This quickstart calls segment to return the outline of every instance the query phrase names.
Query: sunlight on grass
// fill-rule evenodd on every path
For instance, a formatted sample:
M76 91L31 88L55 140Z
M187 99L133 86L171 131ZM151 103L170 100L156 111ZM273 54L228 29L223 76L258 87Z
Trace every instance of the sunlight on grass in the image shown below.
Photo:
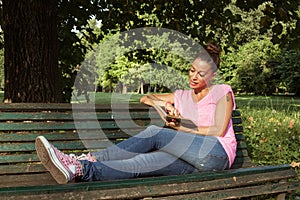
M278 109L282 110L299 109L300 105L300 98L291 97L279 96L273 96L269 97L265 96L236 96L236 98L237 106L241 108L247 107L261 109L269 108L270 109Z

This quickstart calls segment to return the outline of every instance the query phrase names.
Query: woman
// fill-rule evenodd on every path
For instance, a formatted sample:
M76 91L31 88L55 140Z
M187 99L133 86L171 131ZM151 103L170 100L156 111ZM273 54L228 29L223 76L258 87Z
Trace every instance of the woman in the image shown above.
M192 129L171 121L171 122L165 120L167 126L172 128L163 128L155 126L150 126L146 129L135 136L108 148L98 152L79 157L64 154L52 145L42 136L37 137L36 142L36 147L37 153L41 161L50 172L56 181L61 184L66 183L76 178L79 178L85 181L121 179L146 176L172 175L177 174L185 174L209 171L229 169L233 162L235 157L236 147L236 142L231 119L232 110L235 108L234 97L231 87L227 85L212 85L211 82L220 64L220 55L221 51L220 47L214 44L207 44L205 50L196 55L189 72L190 90L177 90L173 93L167 94L152 94L141 97L141 103L153 106L157 105L164 106L168 113L177 117L182 117L190 119L197 125L197 129Z

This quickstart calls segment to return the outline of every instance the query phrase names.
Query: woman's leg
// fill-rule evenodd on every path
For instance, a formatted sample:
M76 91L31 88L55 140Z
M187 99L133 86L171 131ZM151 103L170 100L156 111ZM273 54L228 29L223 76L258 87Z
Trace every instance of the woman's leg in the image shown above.
M204 136L180 132L171 129L156 127L158 126L151 126L140 133L118 144L96 153L91 153L99 161L104 161L126 159L131 158L141 153L145 153L157 150L166 152L177 158L180 158L194 166L201 171L222 170L228 168L228 156L216 137L210 136Z
M164 144L169 142L176 135L176 131L169 132L168 137L164 137L162 138L157 136L171 129L167 129L155 126L149 126L138 134L127 139L115 145L109 147L98 152L91 152L92 156L98 161L117 160L123 159L127 159L135 156L141 153L145 153L153 151L158 149ZM159 140L165 140L163 141L157 141ZM158 145L159 142L162 145Z
M200 171L218 170L225 169L228 164L228 159L226 153L218 141L216 137L203 136L175 131L170 129L165 129L153 126L138 134L138 137L133 137L115 146L109 148L100 153L100 160L95 163L87 161L80 161L64 154L55 148L43 137L36 138L36 146L39 157L43 163L59 183L64 183L70 180L75 176L82 176L86 180L99 180L105 174L109 174L110 169L105 173L105 166L118 171L129 173L130 177L139 176L139 174L158 172L166 166L178 166L173 164L180 161L178 157L196 168ZM157 157L160 159L153 159L147 153L158 150L173 155L166 159L163 157ZM116 166L123 166L122 163L129 162L130 158L134 158L134 162L130 162L124 170L113 167ZM139 166L150 166L141 171L145 167L135 168ZM113 177L121 177L121 175L116 175L112 174ZM133 165L137 160L140 165ZM151 165L152 162L159 165L155 168L156 165ZM117 162L119 158L122 162ZM103 155L103 163L101 160ZM104 162L106 159L107 163Z
M139 154L129 159L121 160L104 161L96 162L80 161L82 165L83 173L82 179L85 181L106 180L125 179L137 177L154 176L172 175L183 174L188 174L198 172L196 168L186 162L171 155L165 152L159 151L154 152Z

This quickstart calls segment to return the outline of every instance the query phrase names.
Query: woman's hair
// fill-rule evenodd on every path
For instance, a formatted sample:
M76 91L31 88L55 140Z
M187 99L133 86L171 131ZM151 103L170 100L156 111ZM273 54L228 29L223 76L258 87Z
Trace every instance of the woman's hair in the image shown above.
M222 49L221 48L218 44L214 43L207 43L204 48L205 49L201 51L196 55L195 59L199 58L204 61L207 61L209 63L213 62L212 67L212 68L214 72L217 71L220 65L220 61L221 61L220 57Z

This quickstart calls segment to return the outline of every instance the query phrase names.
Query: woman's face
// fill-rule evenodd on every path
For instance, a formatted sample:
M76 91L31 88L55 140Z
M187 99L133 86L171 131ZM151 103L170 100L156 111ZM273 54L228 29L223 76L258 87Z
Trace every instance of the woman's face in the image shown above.
M190 87L193 89L201 89L206 88L209 84L211 80L214 76L215 75L211 69L211 67L207 62L203 61L199 58L196 58L193 62L189 72Z

